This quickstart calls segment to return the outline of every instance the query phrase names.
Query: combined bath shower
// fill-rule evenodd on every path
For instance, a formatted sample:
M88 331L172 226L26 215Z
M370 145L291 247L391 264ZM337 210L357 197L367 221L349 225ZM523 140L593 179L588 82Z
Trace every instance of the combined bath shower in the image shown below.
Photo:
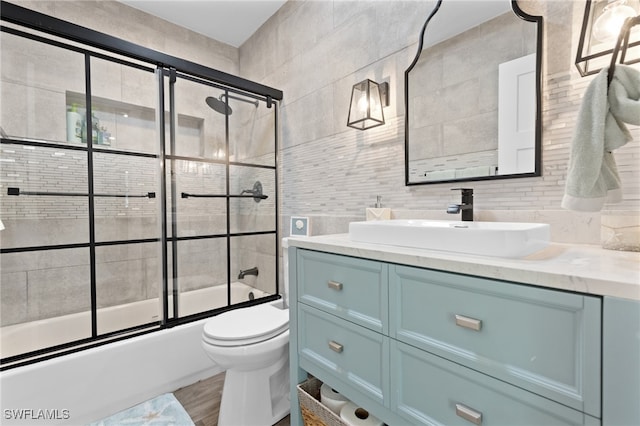
M222 94L217 98L210 96L205 99L205 101L210 108L219 113L225 115L232 115L232 108L223 100L224 98L231 99L253 104L257 108L259 104L258 100L252 101L242 98L230 95Z

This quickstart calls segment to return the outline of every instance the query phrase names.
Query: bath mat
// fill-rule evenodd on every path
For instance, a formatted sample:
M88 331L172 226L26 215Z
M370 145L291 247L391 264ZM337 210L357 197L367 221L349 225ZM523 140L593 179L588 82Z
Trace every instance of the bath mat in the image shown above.
M122 425L147 426L195 426L190 417L182 406L172 393L167 393L98 421L90 424L89 426L118 426Z

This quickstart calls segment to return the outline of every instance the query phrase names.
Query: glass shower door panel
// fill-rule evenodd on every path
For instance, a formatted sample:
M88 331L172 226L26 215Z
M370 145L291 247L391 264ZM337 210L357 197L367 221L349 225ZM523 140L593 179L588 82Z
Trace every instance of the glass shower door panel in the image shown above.
M84 58L83 54L3 32L0 35L0 42L2 46L0 50L1 76L1 102L0 124L2 137L10 137L18 139L32 139L77 144L81 144L77 132L81 125L80 116L71 110L71 106L67 104L66 93L70 91L81 94L85 92L85 76Z
M167 160L168 203L167 208L169 225L175 220L177 237L208 236L226 234L227 228L226 215L227 211L226 198L226 169L224 165L193 160L174 160L173 164L176 189L175 206L176 204L175 215L172 214L171 183L171 162Z
M43 246L89 242L88 211L87 154L83 151L11 144L2 144L0 159L2 171L2 192L0 196L0 217L5 227L0 236L0 243L3 249L9 248ZM12 192L20 195L8 195L10 187ZM78 194L77 196L57 194Z
M0 259L0 277L2 284L0 318L0 354L4 358L83 339L91 336L90 293L90 265L88 247L75 249L59 249L22 253L4 253Z
M276 237L274 233L264 235L257 235L232 237L230 247L231 259L232 287L237 289L232 291L232 303L237 303L248 300L250 291L255 298L276 294L276 266L277 262L276 251Z
M227 242L225 237L213 238L179 241L176 246L177 268L177 291L179 295L179 316L182 317L218 308L227 306ZM168 306L172 306L173 301L171 297ZM173 274L170 266L169 271L170 278ZM171 256L173 251L169 250Z
M160 238L161 234L160 213L159 168L157 159L127 155L106 153L94 153L94 164L95 220L96 242Z
M158 155L160 146L156 120L157 96L157 77L151 69L145 70L114 62L96 58L91 58L92 128L90 133L95 148L113 149ZM70 106L83 101L77 93L67 92L67 102ZM78 107L81 115L86 116L84 105ZM87 133L83 133L83 142L86 143Z
M96 265L97 319L98 333L102 334L160 321L160 286L162 281L160 243L122 244L96 247Z
M229 104L234 111L229 116L229 147L230 161L234 162L270 166L275 166L275 116L276 107L267 108L265 102L241 95L230 93Z
M230 193L237 195L244 193L250 197L230 198L230 225L231 233L262 232L275 232L277 219L275 213L276 194L275 177L275 170L266 168L241 166L230 166ZM261 188L261 193L268 198L253 197L257 188Z
M207 100L214 105L223 104L218 100L224 92L219 89L197 82L178 77L174 87L175 91L176 131L175 145L172 150L168 133L166 139L166 152L176 156L224 161L226 157L226 146L225 115L218 112L208 105Z

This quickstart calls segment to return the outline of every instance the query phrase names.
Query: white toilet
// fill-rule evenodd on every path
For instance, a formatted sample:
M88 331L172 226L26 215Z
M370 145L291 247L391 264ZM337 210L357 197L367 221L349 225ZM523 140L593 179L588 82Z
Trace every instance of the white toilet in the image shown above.
M232 310L211 318L204 326L202 344L205 351L216 364L226 369L226 373L218 420L218 426L273 425L288 414L290 410L289 383L289 313L286 297L273 302ZM285 295L288 294L288 280L285 279Z

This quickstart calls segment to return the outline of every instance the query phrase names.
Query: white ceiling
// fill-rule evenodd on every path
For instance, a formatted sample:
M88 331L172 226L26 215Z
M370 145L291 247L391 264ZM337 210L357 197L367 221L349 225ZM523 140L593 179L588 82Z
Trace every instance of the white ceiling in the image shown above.
M227 44L238 47L243 43L287 1L285 0L119 0L120 2L186 28Z

